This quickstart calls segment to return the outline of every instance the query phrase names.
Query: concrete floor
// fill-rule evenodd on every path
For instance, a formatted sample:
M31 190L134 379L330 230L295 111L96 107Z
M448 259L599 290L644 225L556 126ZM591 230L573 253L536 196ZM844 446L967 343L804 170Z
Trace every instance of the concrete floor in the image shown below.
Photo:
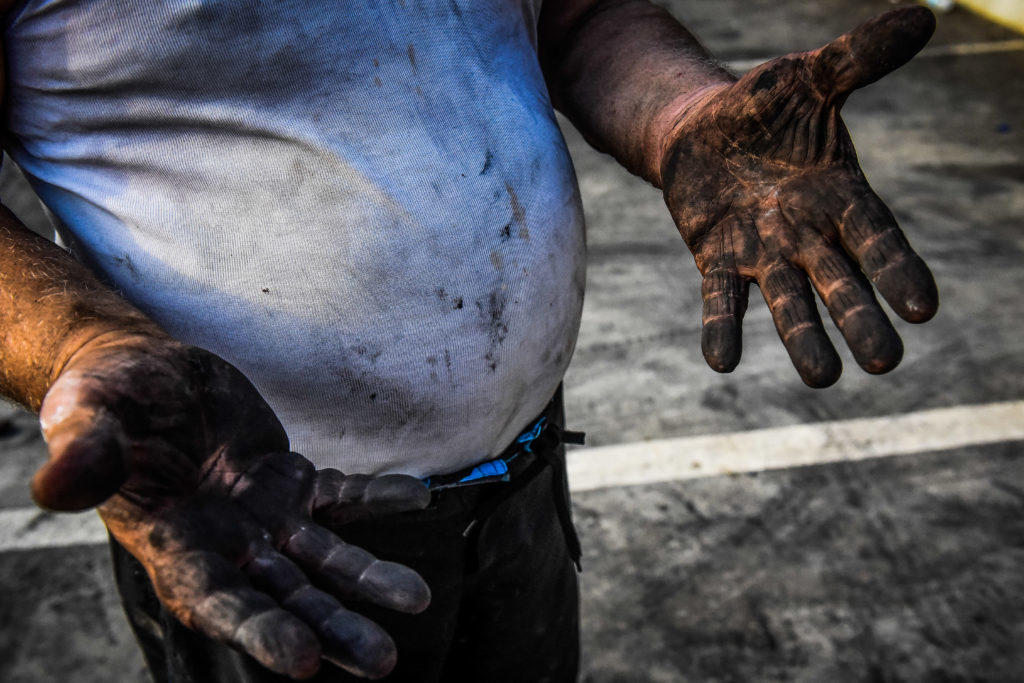
M585 548L583 585L584 681L895 681L1024 680L1024 451L1018 442L944 452L579 493L575 510ZM590 260L583 330L566 383L568 420L597 445L909 412L918 409L1024 399L1024 258L1024 51L924 57L851 99L845 113L867 175L936 274L943 306L933 323L920 327L897 323L908 351L901 367L886 377L867 377L844 351L847 374L830 390L812 391L799 383L755 290L746 324L744 361L733 375L716 375L705 366L699 352L699 280L657 192L586 146L568 124L564 127L578 173L588 219ZM105 548L96 545L0 553L0 681L130 681L146 680L112 590ZM816 46L893 3L882 0L800 2L796 0L675 0L665 3L724 60L747 60ZM43 454L32 416L14 413L0 423L0 510L29 505L26 483ZM942 16L933 45L985 44L1019 37L962 11Z

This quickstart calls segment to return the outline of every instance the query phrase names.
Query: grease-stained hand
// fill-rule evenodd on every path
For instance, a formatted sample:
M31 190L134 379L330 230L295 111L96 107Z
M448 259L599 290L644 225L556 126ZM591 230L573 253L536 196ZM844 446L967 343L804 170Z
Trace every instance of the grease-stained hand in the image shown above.
M891 213L866 182L839 110L849 94L905 64L925 45L934 30L934 16L922 7L906 7L880 15L818 50L788 55L757 67L735 83L708 89L680 113L663 147L661 177L666 203L704 278L702 349L709 366L721 372L731 371L741 359L741 325L751 282L756 282L768 304L778 332L803 382L816 388L830 385L840 377L841 362L824 329L807 279L822 299L860 366L870 373L884 373L895 367L902 357L903 344L873 294L871 282L901 318L914 323L928 321L937 311L938 297L933 277L921 258L912 250Z
M51 458L33 479L33 495L41 505L54 509L82 509L96 504L111 534L145 566L161 601L184 625L247 652L269 669L296 678L314 676L323 658L359 675L377 679L395 665L396 649L389 636L373 622L343 607L339 600L363 600L413 614L428 606L430 591L417 573L401 565L377 560L364 550L346 544L328 530L360 516L421 508L429 502L429 492L421 482L409 476L346 476L335 470L316 471L306 458L288 451L288 439L275 414L238 370L211 353L163 337L110 334L95 338L74 353L45 397L40 415Z

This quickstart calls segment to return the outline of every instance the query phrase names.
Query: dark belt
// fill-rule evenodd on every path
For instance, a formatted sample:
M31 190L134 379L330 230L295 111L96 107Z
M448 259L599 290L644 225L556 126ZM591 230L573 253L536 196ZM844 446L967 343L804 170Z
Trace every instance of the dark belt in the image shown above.
M556 509L574 564L581 571L581 545L572 521L567 492L567 477L564 459L558 457L556 452L560 444L584 444L585 433L565 430L553 420L561 412L561 389L541 413L497 458L455 472L423 478L424 482L436 496L443 495L446 490L479 485L497 485L494 493L481 500L462 535L468 539L474 538L482 522L505 501L526 486L548 466L552 468L552 489Z

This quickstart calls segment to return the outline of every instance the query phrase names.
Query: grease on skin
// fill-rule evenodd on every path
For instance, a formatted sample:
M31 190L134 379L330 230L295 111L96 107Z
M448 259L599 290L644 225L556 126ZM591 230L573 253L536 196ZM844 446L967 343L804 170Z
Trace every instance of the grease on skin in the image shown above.
M928 40L935 24L931 13L921 8L906 8L881 15L818 50L785 56L756 68L734 84L713 89L684 111L669 135L661 173L666 202L704 277L702 349L711 368L728 373L738 364L741 352L741 324L750 283L756 281L771 311L778 333L803 381L811 387L829 386L839 378L842 365L816 311L813 290L821 297L860 366L869 373L884 373L894 368L903 356L902 342L872 293L872 282L899 315L910 322L923 322L933 316L939 302L933 277L919 256L911 249L890 212L869 187L857 163L853 145L838 112L850 91L872 82L908 61Z
M386 608L409 612L422 611L429 601L429 589L411 569L379 560L341 541L320 523L335 527L362 516L424 507L430 492L414 477L347 477L335 470L316 470L303 456L287 452L288 440L274 414L240 372L212 354L162 337L124 334L102 338L81 347L49 391L41 411L52 462L35 480L41 499L58 498L67 487L106 499L98 509L111 534L145 567L159 598L184 625L244 650L274 672L306 678L319 668L321 655L359 675L381 676L395 663L394 644L377 625L342 608L338 598L369 600ZM80 467L101 471L103 462L121 464L121 471L101 481L79 476ZM313 588L311 578L325 589Z
M822 298L860 365L870 373L886 372L897 365L903 345L873 295L872 283L904 320L921 323L933 316L939 303L934 281L923 261L910 248L887 208L866 184L838 110L851 91L874 81L905 63L924 46L935 28L934 16L924 7L903 7L878 16L817 51L791 54L758 67L739 80L715 65L696 39L667 11L643 0L545 5L539 27L540 57L553 102L596 148L610 153L630 170L663 189L665 201L704 278L702 350L711 368L728 373L740 361L742 324L750 283L756 282L767 299L780 336L805 384L824 387L836 381L842 368L817 313L811 286Z

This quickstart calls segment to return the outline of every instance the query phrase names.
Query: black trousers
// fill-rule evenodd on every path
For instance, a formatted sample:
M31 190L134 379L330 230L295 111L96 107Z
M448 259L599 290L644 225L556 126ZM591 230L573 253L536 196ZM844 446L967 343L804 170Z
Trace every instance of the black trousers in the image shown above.
M564 446L540 444L553 466L530 467L526 457L513 472L513 480L438 491L430 508L351 524L339 531L344 540L367 549L379 557L416 568L432 589L431 607L419 615L403 615L356 602L345 605L375 620L396 640L399 663L385 681L427 683L434 681L513 683L567 682L576 680L579 650L578 583L568 535L573 532L558 515L568 510L568 492L564 476ZM188 630L162 608L140 563L112 540L115 575L126 613L157 683L281 683L290 680L272 673L244 654ZM314 682L362 681L325 662ZM546 412L555 424L563 424L560 390Z

